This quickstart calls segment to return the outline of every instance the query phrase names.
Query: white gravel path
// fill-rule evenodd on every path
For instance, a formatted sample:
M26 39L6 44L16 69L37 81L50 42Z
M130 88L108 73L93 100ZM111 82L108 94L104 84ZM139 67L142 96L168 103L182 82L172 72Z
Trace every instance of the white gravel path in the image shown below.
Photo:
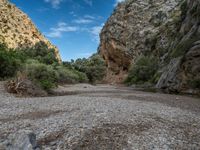
M108 85L102 85L94 86L83 84L70 86L60 87L59 90L66 94L74 92L74 95L52 97L36 98L17 98L8 94L0 87L0 143L4 143L9 135L21 129L28 129L35 132L39 143L43 149L62 149L85 150L142 150L156 149L165 150L175 149L200 150L200 99L185 96L181 96L153 93L135 91L129 88L123 87L116 87Z

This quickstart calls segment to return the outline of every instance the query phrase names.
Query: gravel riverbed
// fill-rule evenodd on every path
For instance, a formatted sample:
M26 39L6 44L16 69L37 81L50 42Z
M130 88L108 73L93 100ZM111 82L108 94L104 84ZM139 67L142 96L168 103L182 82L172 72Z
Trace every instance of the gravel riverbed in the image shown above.
M95 86L84 84L61 86L56 92L66 96L59 96L31 98L18 98L5 92L1 83L0 88L0 144L4 144L9 135L23 129L31 130L36 134L38 142L42 149L57 150L55 149L80 150L152 150L156 149L165 150L175 149L196 150L200 150L200 99L186 96L181 96L137 91L123 86L99 85Z

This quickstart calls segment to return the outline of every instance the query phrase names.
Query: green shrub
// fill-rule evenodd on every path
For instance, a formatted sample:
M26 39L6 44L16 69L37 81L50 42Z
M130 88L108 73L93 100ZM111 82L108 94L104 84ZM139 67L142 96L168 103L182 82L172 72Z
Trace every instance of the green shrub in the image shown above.
M76 70L72 70L78 75L78 81L81 83L87 83L89 80L86 74L82 72Z
M83 58L84 59L77 59L74 63L73 65L75 69L81 72L84 72L87 76L90 82L93 83L97 81L101 81L105 75L106 71L106 68L104 60L97 54L94 55L87 59Z
M181 9L182 15L181 13L182 21L185 17L188 9L187 3L187 0L183 0L183 2L181 4Z
M131 68L129 71L128 76L125 81L125 83L130 84L144 84L142 83L148 82L152 83L156 82L157 78L156 71L157 73L158 67L158 62L155 58L151 57L142 56Z
M73 65L74 61L75 60L71 60L71 62L66 62L68 61L63 62L63 66L69 69L74 69Z
M191 47L194 42L198 41L199 37L198 37L195 35L189 39L187 39L177 45L175 49L171 52L171 56L172 58L176 58L180 56L183 56Z
M47 90L56 86L57 85L58 73L54 70L52 66L40 63L38 61L34 60L28 60L25 66L25 70L24 70L30 80L34 81L34 82L39 84L43 89Z
M37 43L31 48L22 49L23 53L29 58L38 60L39 62L44 63L49 65L51 64L58 63L58 61L56 57L55 50L51 48L47 48L49 47L43 42L39 42Z
M20 55L15 51L11 49L8 49L5 44L0 44L0 78L6 78L13 77L16 73L21 67L24 59L23 59L22 55Z
M58 82L61 83L74 83L83 82L87 82L87 76L85 74L75 70L71 69L69 69L66 67L59 65L60 66L56 66L55 69L58 74Z
M200 89L200 78L197 78L192 80L188 83L190 84L192 88L199 89Z

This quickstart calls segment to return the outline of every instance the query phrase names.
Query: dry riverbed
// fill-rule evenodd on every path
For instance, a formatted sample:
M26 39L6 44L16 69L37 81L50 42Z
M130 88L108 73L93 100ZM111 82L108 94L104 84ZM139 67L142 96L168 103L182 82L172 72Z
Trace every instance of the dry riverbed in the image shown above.
M164 150L175 149L200 150L200 99L186 96L182 96L136 91L130 88L124 87L117 87L109 85L101 85L95 86L83 84L71 85L61 87L55 92L62 96L57 96L38 98L17 98L6 93L0 85L0 143L3 144L7 139L8 135L12 134L22 129L32 130L37 135L37 141L43 149L95 150L133 150L137 149L141 150L158 149Z

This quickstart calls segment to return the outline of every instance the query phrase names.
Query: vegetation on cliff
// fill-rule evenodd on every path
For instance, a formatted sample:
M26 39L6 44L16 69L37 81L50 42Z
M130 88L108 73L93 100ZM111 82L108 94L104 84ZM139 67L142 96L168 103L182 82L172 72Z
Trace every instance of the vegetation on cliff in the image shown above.
M157 82L157 78L158 64L158 60L153 57L143 56L142 55L130 69L128 75L128 76L125 81L125 83L130 84L142 84L146 83L155 84Z
M154 88L162 89L167 92L173 92L195 94L200 94L199 82L200 70L199 64L200 60L200 26L199 22L200 2L193 0L157 0L155 4L151 1L131 0L127 0L117 6L113 13L104 26L100 35L101 39L99 48L99 52L105 60L108 67L107 75L108 82L118 82L119 79L125 80L126 84L151 84Z

